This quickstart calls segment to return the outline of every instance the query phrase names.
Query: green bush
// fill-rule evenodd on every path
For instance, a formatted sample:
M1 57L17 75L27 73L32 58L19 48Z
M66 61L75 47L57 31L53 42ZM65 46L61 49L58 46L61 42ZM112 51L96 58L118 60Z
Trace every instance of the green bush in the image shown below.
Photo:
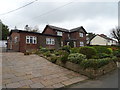
M113 55L120 58L120 50L115 50L117 51L113 51Z
M74 63L78 64L85 59L86 59L86 56L82 54L78 53L72 53L74 54L70 54L68 57L68 60Z
M68 62L68 57L69 53L65 51L61 53L63 54L60 56L60 60L64 63L66 63L67 60Z
M71 48L70 51L70 53L79 53L79 48L77 47L73 48Z
M46 48L41 48L40 51L45 52L50 51Z
M84 47L80 47L79 52L80 53L85 54L83 55L87 55L85 56L89 59L96 55L97 53L97 52L93 47L85 46Z
M70 53L70 51L71 47L68 45L65 46L64 47L63 45L62 50L64 50Z
M50 57L51 55L50 51L48 51L42 54L45 56Z
M100 59L105 58L112 57L114 55L103 53L99 53L98 56Z
M57 57L54 53L53 55L52 53L50 61L53 63L55 63L57 61Z
M93 46L93 48L95 48L97 52L98 53L102 53L111 54L112 53L112 49L108 48L106 47L108 46Z
M88 59L84 60L80 63L80 67L81 66L84 68L92 68L97 69L103 66L108 64L112 59L110 58L104 58L102 59Z
M63 50L57 50L59 51L55 51L55 55L57 56L61 55L60 56L64 53L62 52L66 52Z

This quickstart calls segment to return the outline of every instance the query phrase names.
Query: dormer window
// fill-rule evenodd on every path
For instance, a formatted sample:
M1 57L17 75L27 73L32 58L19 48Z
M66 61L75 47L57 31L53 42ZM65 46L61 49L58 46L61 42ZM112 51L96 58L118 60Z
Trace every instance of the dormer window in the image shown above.
M83 33L80 32L79 35L81 37L83 37Z
M57 35L60 36L62 36L62 32L58 31L57 30Z

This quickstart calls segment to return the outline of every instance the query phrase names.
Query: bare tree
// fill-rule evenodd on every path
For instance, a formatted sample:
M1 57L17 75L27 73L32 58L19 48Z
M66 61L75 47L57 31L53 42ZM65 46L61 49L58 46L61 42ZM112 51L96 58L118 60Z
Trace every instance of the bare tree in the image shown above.
M117 28L113 28L111 32L111 34L113 38L117 39L119 47L120 45L120 27L115 27Z

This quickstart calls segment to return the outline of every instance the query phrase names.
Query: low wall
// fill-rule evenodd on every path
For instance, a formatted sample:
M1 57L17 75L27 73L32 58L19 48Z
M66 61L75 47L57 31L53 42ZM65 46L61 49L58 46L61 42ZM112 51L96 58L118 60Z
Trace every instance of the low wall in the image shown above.
M98 77L99 76L103 75L117 68L117 66L115 62L111 62L108 64L96 70L92 68L89 68L83 69L80 65L72 63L72 62L67 61L66 63L62 63L59 59L58 61L57 59L56 64L62 66L66 68L74 71L86 76L88 76L88 77L93 79Z

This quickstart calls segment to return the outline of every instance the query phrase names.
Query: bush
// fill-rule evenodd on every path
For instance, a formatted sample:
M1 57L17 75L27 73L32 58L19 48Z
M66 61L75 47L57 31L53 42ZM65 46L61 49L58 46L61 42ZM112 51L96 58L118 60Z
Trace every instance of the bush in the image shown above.
M98 56L100 59L105 58L112 57L114 55L103 53L99 53Z
M63 45L62 50L64 50L70 53L70 51L71 47L67 45L65 46L64 47Z
M73 48L71 48L70 51L70 53L79 53L79 48L77 47Z
M57 56L54 54L51 55L51 60L49 60L53 63L55 63L57 60Z
M92 46L96 49L97 53L102 53L111 54L112 53L112 49L108 48L105 46Z
M65 62L69 59L68 58L69 53L65 51L64 51L60 57L60 59L63 63L67 63Z
M83 46L85 47L80 47L79 52L80 53L85 54L83 55L87 55L85 56L89 59L96 55L97 53L97 52L93 47Z
M41 48L40 51L45 52L50 51L46 48Z
M78 53L73 53L75 54L71 54L68 56L68 60L74 63L78 64L85 59L86 59L86 56L82 54Z
M48 51L42 54L45 56L50 57L51 55L50 51Z
M55 51L55 55L57 56L61 55L60 56L64 53L62 52L66 52L63 50L57 50L59 51Z
M113 55L120 58L120 50L115 50L117 51L113 51Z
M84 68L92 68L97 69L103 66L108 64L112 59L110 58L104 58L102 59L88 59L84 60L80 63L80 67L81 66Z
M24 52L24 55L30 55L32 53L28 52Z

